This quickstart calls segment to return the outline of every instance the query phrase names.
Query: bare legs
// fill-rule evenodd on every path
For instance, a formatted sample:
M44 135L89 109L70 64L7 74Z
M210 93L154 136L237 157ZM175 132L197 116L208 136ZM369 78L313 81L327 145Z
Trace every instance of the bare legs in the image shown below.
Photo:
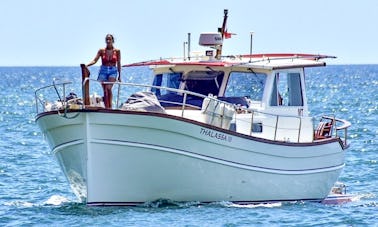
M105 84L103 83L102 85L104 93L104 102L105 108L110 109L112 108L112 103L113 97L112 90L113 84ZM115 78L110 77L108 82L115 82Z

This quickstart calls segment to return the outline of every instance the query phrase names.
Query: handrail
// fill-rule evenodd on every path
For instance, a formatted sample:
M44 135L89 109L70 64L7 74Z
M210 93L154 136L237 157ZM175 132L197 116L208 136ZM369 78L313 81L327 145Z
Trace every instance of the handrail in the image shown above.
M252 121L251 122L251 129L249 133L252 136L253 122L253 115L257 113L271 116L276 117L276 123L274 139L275 140L277 139L277 135L278 123L279 119L287 117L295 119L294 118L298 120L298 126L294 128L288 130L298 130L297 143L300 139L302 120L300 116L286 115L279 115L271 113L264 112L240 106L237 106L231 103L220 100L215 96L208 96L186 90L179 89L152 85L146 84L142 84L114 81L116 82L102 82L105 84L109 84L118 85L118 92L116 96L114 96L116 100L117 106L116 108L120 108L118 104L120 99L120 86L130 86L146 88L150 89L154 88L173 92L183 94L182 102L176 102L173 104L181 105L181 117L184 117L184 113L186 109L185 107L189 106L190 107L194 107L187 103L187 96L189 95L198 97L203 99L208 98L211 100L215 101L220 104L229 105L233 105L235 109L238 109L244 112L251 114ZM82 86L84 86L91 81L99 83L102 83L98 81L90 78L86 78L83 82ZM223 117L221 120L221 126L223 123ZM160 101L163 102L165 101Z
M54 82L53 84L42 87L35 90L34 95L35 93L36 108L36 112L39 113L38 104L38 100L40 104L40 105L44 105L43 101L42 99L38 97L39 92L48 88L55 88L55 92L56 91L59 98L60 99L61 99L59 92L56 90L56 86L63 86L63 100L61 100L61 101L65 102L66 94L65 95L66 88L65 90L66 85L71 84L73 83L70 81L65 81L67 82L56 83Z
M87 84L87 83L94 82L98 83L118 85L118 91L116 95L114 95L114 100L117 104L114 109L120 109L120 105L119 105L121 97L125 92L121 92L121 87L126 86L130 86L135 87L152 89L152 88L169 91L174 93L183 94L183 99L174 104L181 105L181 117L184 117L184 112L187 110L186 107L193 107L191 104L187 103L188 99L187 98L188 95L192 96L196 96L203 99L207 98L221 104L232 106L236 109L235 114L237 114L241 112L245 114L252 114L248 121L251 120L250 132L245 132L252 136L253 132L253 126L256 113L268 116L272 116L276 119L272 123L276 125L265 125L265 127L273 127L274 132L274 136L273 140L282 139L277 137L278 130L282 129L287 130L295 130L298 132L297 139L299 143L301 134L302 126L302 120L300 116L286 115L281 115L259 111L254 109L248 108L230 103L220 100L215 96L208 96L193 92L185 90L173 88L157 86L145 84L141 84L115 81L116 82L100 82L94 79L89 78L85 78L82 82L83 89ZM55 86L63 86L65 92L65 87L73 82L64 82L62 83L58 83L40 88L35 91L36 105L37 114L39 112L38 105L43 105L45 104L42 99L38 96L39 92L44 89ZM279 123L280 119L287 117L298 120L298 124L292 125L288 127L282 128ZM336 121L343 122L342 126L336 128L337 131L341 130L345 130L346 135L346 130L350 125L350 123L346 121L340 119L336 119ZM64 99L62 104L64 109L68 109L69 105L67 103L65 94L62 95ZM238 121L242 121L245 119L238 118L234 118ZM346 146L346 136L345 134L344 143ZM85 109L87 105L83 105L81 108ZM221 118L221 125L223 125L223 118ZM330 119L334 118L328 117Z
M347 130L351 125L351 123L350 122L346 120L333 117L329 116L322 116L323 119L332 120L335 122L335 127L334 127L336 131L335 133L335 137L338 137L338 131L344 130L344 138L342 139L344 147L348 147L350 145L347 142ZM342 123L342 125L341 126L337 126L336 123L337 122Z
M111 84L115 85L116 84L120 86L130 86L146 88L150 88L161 89L169 91L178 93L182 93L188 95L196 96L202 98L207 98L207 97L211 98L211 97L197 93L186 90L172 88L160 86L149 85L145 84L141 84L125 82L121 82L117 81L113 82L100 82L94 79L88 78L86 78L83 82L83 88L87 82L90 81L106 84ZM226 104L231 104L215 98L212 98L218 102ZM120 96L120 92L118 92L116 98L116 103L120 102L119 101ZM185 103L184 103L180 103L178 104L189 105Z

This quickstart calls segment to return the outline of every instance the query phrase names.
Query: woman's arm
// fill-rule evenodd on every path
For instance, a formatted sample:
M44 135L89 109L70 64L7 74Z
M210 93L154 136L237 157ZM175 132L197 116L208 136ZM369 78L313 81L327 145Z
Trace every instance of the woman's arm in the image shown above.
M89 63L86 65L88 67L92 65L96 64L101 55L102 51L101 48L97 53L97 54L93 60Z
M121 54L119 49L116 50L117 56L117 65L119 76L118 75L118 79L121 83Z

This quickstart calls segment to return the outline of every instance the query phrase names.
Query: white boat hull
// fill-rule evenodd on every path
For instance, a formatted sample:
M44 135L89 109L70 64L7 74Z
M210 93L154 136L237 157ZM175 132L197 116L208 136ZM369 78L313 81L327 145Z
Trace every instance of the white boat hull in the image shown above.
M76 118L68 119L51 112L44 113L37 117L37 122L45 135L73 190L80 199L94 205L129 205L162 199L177 201L197 201L202 202L229 201L241 203L257 202L304 200L321 200L325 198L338 178L344 166L344 151L338 139L332 139L321 142L305 143L291 143L277 142L251 137L190 120L186 120L164 114L124 111L82 111Z

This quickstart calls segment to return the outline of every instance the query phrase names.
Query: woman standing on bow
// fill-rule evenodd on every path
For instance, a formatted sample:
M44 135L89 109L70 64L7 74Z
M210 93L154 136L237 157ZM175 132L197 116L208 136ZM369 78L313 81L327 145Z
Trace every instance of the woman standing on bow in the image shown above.
M120 50L115 48L113 44L114 44L114 38L112 34L107 34L105 38L106 46L107 47L99 49L95 58L86 66L88 67L95 64L101 56L102 64L99 71L97 80L102 82L102 86L104 94L104 100L105 108L112 109L112 101L113 97L112 90L113 84L111 83L116 81L116 80L121 81L121 55ZM110 83L105 83L109 81Z

